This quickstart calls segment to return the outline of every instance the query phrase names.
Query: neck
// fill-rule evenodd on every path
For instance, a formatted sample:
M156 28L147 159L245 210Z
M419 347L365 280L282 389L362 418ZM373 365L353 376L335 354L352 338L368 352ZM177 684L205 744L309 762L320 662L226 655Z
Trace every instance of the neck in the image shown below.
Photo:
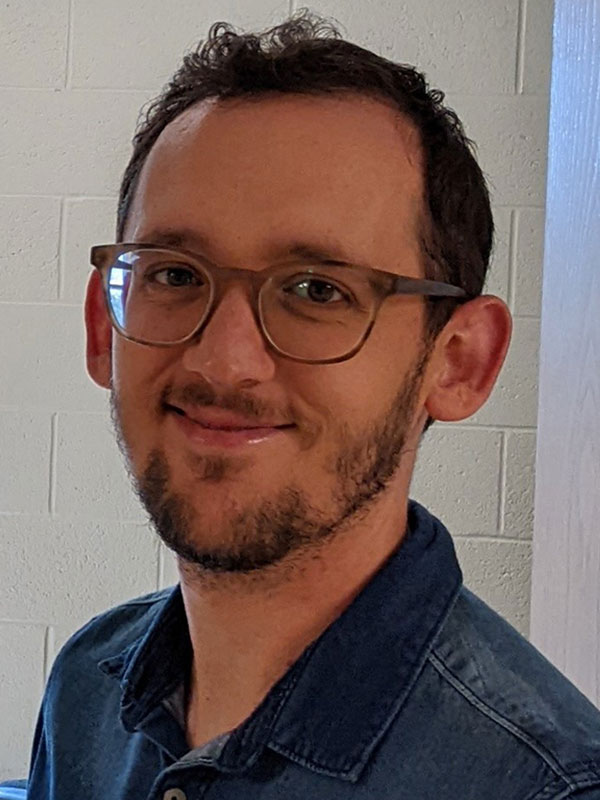
M401 543L406 529L408 483L401 487L394 481L380 497L378 503L361 519L322 544L318 551L305 554L255 575L201 576L187 563L179 562L181 585L193 650L193 657L187 714L188 740L191 746L198 746L219 734L235 728L251 714L272 687L306 649L348 606Z

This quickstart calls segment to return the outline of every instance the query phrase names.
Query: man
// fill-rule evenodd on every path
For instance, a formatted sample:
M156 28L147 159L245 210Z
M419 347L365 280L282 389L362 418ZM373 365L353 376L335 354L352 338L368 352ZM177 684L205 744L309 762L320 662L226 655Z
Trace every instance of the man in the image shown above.
M408 495L419 440L432 420L465 420L488 398L508 349L511 315L500 298L481 295L491 248L493 226L485 183L457 118L413 68L393 64L341 39L320 20L304 13L263 36L237 35L225 26L214 26L205 45L189 56L139 128L121 189L116 245L96 246L86 300L87 364L92 380L110 391L117 436L137 492L163 541L178 555L181 584L103 613L70 639L54 663L35 736L29 784L31 800L254 798L377 798L450 800L600 798L600 713L511 627L464 587L448 531Z

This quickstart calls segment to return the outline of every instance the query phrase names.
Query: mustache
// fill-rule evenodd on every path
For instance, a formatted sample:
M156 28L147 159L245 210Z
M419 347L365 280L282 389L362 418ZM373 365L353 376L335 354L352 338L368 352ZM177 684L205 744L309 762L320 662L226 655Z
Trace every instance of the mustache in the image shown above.
M236 393L225 394L216 392L210 385L189 384L174 390L170 387L166 387L161 394L161 404L163 408L168 405L183 405L200 408L208 406L218 408L240 414L250 419L260 420L265 418L284 419L292 421L293 417L289 408L282 413L270 407L259 399L251 395Z

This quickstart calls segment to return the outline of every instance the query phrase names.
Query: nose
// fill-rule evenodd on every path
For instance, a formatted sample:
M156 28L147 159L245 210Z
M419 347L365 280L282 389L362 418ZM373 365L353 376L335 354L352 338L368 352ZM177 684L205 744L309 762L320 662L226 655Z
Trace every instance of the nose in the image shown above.
M187 370L201 374L205 380L217 387L230 388L242 386L247 388L274 378L276 366L274 359L263 336L260 326L254 315L250 302L243 289L237 285L227 289L205 327L195 338L185 345L186 349L183 356L183 366Z

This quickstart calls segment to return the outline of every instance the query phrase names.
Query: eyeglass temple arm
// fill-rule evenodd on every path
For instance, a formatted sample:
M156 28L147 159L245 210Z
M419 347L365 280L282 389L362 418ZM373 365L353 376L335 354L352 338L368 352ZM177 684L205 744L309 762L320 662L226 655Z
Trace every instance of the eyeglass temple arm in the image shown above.
M422 279L413 279L400 276L395 279L394 286L394 292L399 294L414 295L436 296L441 297L468 297L467 292L461 288L447 283Z

